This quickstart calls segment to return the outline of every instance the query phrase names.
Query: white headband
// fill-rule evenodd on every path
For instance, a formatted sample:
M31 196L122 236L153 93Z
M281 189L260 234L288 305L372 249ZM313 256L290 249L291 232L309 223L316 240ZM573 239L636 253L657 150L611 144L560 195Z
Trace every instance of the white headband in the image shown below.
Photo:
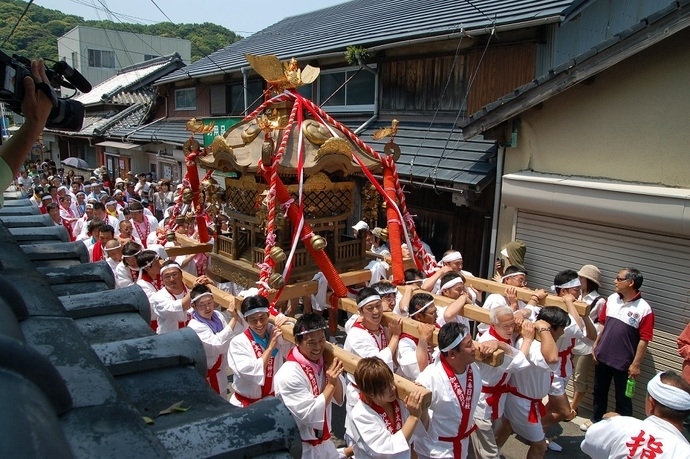
M501 278L502 283L505 279L512 277L515 277L519 275L527 275L523 272L520 271L505 275Z
M416 279L414 280L407 281L406 280L405 285L409 285L413 284L422 283L424 282L424 279Z
M441 260L441 262L446 263L463 260L463 258L460 252L454 251L444 256Z
M329 327L325 326L322 326L324 327L313 328L315 329L310 329L294 334L294 336L301 336L314 332L325 330Z
M463 339L467 336L467 332L463 333L460 333L456 339L450 344L443 348L439 350L442 352L447 352L457 347Z
M245 318L258 313L269 313L269 309L264 307L257 307L259 308L255 308L251 309L244 313Z
M447 289L448 289L458 284L464 284L462 277L458 276L447 282L440 287L440 291Z
M559 285L553 285L552 284L551 289L555 292L557 288L564 289L572 288L581 286L581 283L578 277L566 283Z
M181 271L182 269L179 264L175 263L171 263L162 267L160 271L160 275L162 276L164 272L170 269L178 269Z
M200 294L191 300L194 303L200 299L204 297L209 296L213 297L213 294L210 292L205 292Z
M435 303L433 299L427 303L413 313L408 316L411 317L412 317L420 313Z
M146 264L143 268L144 269L152 267L153 263L160 259L160 258L157 254L150 262Z
M376 289L379 294L380 295L395 294L393 293L397 294L397 288L394 286L384 286Z
M657 373L649 382L647 386L647 392L652 398L661 404L669 408L680 411L690 410L690 394L681 389L662 382L660 377L661 373Z
M376 295L372 295L365 298L361 301L357 303L357 305L358 309L363 307L365 305L373 301L380 300L381 300L381 298L377 293Z
M123 247L119 244L117 246L109 248L105 248L106 251L119 249L119 248Z
M135 253L130 255L123 255L123 258L134 257L135 257L141 253L141 250L140 250Z

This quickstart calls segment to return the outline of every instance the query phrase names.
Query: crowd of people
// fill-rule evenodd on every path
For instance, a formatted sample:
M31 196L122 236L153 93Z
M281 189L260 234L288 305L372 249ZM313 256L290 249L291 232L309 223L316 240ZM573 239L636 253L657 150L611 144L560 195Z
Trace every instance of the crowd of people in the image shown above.
M557 443L545 440L544 427L574 417L587 388L588 375L594 367L593 414L580 428L586 432L581 449L593 458L690 458L690 446L682 434L683 422L690 414L690 383L670 370L654 376L647 384L645 402L646 420L632 418L631 384L640 374L640 366L654 331L654 311L641 294L643 275L635 268L622 268L613 281L614 293L605 298L598 294L602 276L595 265L556 272L552 288L566 307L541 306L547 291L535 289L526 303L516 293L526 286L525 245L515 241L505 247L496 266L496 279L506 286L504 293L487 295L464 284L471 274L463 270L462 254L450 249L440 260L441 269L428 277L416 269L405 270L406 286L402 295L385 277L385 263L390 263L386 230L360 222L353 228L379 259L370 266L372 281L356 293L357 312L347 320L344 349L360 358L354 371L346 374L339 358L324 362L327 325L321 313L306 312L295 320L279 313L271 324L272 305L254 289L243 290L240 310L219 311L212 289L214 283L203 274L208 261L203 254L168 258L165 248L176 244L176 234L195 237L194 223L181 216L168 226L169 211L177 196L167 181L154 184L145 173L112 181L103 170L89 178L67 173L49 162L28 164L19 172L30 145L44 126L52 101L38 88L48 83L42 61L32 61L31 74L24 82L28 94L21 106L28 123L0 151L0 179L8 184L13 174L19 187L32 196L32 201L74 240L82 240L89 249L90 261L105 260L113 271L118 289L138 284L147 295L151 309L151 327L160 335L186 326L197 332L206 352L208 385L227 398L228 372L233 372L231 404L244 407L273 394L282 400L295 419L302 439L303 458L374 457L465 458L472 447L477 458L498 458L508 437L516 432L530 444L527 458L542 458L547 448L559 450ZM345 438L348 446L337 450L331 439L332 404L346 405ZM463 316L465 306L482 304L491 319L473 337L474 325ZM417 383L420 387L399 400L393 374ZM679 351L690 369L690 325L678 340ZM478 359L501 349L505 356L502 365L491 366ZM403 316L416 321L418 331L414 336L401 331ZM293 322L294 346L283 338L280 326ZM607 413L608 391L613 379L616 412ZM574 301L583 299L590 307L581 317ZM437 305L431 293L450 298L448 306ZM570 401L564 391L573 375L574 398ZM422 387L431 391L431 406L424 407ZM183 280L184 270L196 277L190 289ZM437 347L430 344L438 328ZM398 314L384 321L384 313Z

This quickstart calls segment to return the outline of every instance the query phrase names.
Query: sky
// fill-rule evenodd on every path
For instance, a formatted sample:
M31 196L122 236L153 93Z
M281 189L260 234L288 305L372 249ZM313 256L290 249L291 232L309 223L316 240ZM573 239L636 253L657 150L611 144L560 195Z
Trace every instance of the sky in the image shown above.
M64 13L76 15L92 20L103 20L110 19L116 22L122 22L148 24L171 21L175 23L199 23L208 22L223 26L243 36L257 32L287 17L312 11L345 2L347 0L299 0L295 1L277 0L263 0L257 3L232 0L66 0L34 0L34 4L47 8L60 10ZM259 10L258 5L263 6L263 11Z

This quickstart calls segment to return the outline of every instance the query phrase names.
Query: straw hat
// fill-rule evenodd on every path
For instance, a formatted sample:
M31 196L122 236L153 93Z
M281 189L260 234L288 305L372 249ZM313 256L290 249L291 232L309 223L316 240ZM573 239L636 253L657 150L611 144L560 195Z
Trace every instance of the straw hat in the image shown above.
M595 283L599 286L601 286L601 274L600 269L593 265L585 265L578 271L578 275L587 279Z

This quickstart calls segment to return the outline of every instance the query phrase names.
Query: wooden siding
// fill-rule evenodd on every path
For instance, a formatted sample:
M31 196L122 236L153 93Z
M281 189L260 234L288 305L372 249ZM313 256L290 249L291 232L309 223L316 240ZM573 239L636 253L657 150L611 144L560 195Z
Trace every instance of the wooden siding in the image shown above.
M476 112L486 105L509 93L518 87L531 81L535 78L536 53L536 43L526 43L502 47L490 48L481 61L483 49L478 49L470 53L467 57L467 73L466 77L468 82L472 79L473 73L478 72L470 90L467 105L467 113L471 114Z
M513 45L490 48L482 60L483 46L458 57L453 67L454 55L435 56L383 61L379 64L381 93L380 108L382 112L432 113L436 111L448 113L457 113L461 108L467 113L474 113L482 107L535 78L536 45L530 42ZM476 72L467 101L465 101L465 91ZM450 80L446 94L441 96L450 75Z
M381 111L434 112L437 108L441 111L456 111L461 104L464 91L457 88L464 88L464 57L460 55L453 68L454 55L390 61L385 61L380 64ZM451 80L445 95L441 100L442 91L450 74Z

